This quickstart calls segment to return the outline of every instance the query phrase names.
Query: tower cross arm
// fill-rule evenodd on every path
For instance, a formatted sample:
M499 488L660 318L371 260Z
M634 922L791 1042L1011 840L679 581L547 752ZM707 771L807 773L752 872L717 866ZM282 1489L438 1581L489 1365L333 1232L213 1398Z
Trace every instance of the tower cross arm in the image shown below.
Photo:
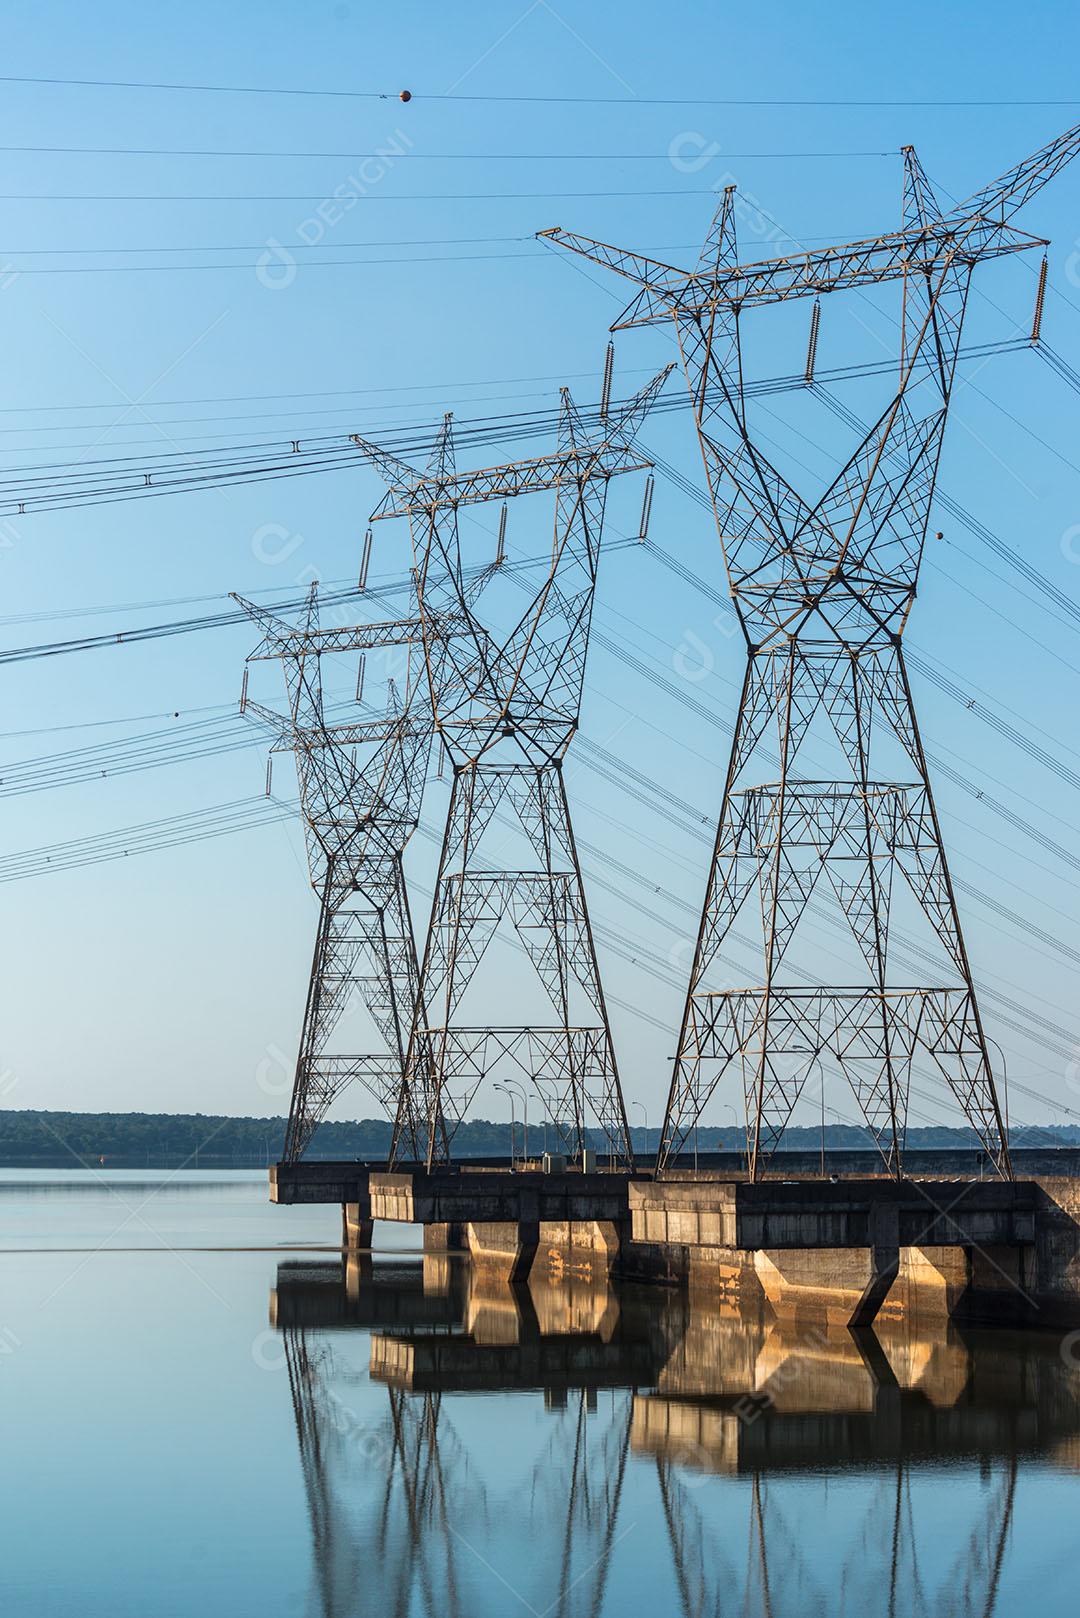
M255 720L277 733L279 747L287 743L291 745L290 739L294 729L293 723L288 717L249 698L244 698L242 711L244 716Z
M312 655L374 650L385 647L418 643L424 636L419 618L406 619L337 628L323 628L313 632L283 624L270 629L261 643L249 656L247 661L268 660Z
M461 473L453 472L452 464L441 458L423 474L399 461L394 476L387 475L387 457L379 447L357 434L351 440L382 470L389 484L388 492L370 520L426 514L492 500L504 501L519 495L560 489L569 482L580 487L592 480L609 478L623 473L651 469L652 462L633 446L634 435L674 367L668 364L631 397L615 406L602 405L594 434L586 430L566 390L563 394L559 448L551 454Z
M312 727L297 726L290 729L295 746L307 750L314 750L320 747L343 748L394 739L422 738L430 733L430 724L423 718L400 713L366 721L344 722L330 726Z
M626 472L649 469L652 463L626 446L617 445L609 449L570 448L553 454L447 478L415 477L411 485L391 488L372 516L373 521L494 500L500 501L524 494L557 488L569 481L585 481L599 477L606 478Z
M693 278L690 272L662 261L656 260L631 250L618 247L584 235L563 230L561 227L552 227L535 233L538 240L549 240L562 247L589 259L635 283L640 288L653 290L661 294L677 289Z
M256 720L279 734L276 749L314 752L323 749L345 748L394 739L421 738L430 732L430 724L424 719L406 714L388 715L369 720L348 721L332 725L321 724L309 725L302 724L248 698L243 706L245 716Z
M979 219L1004 223L1080 152L1080 124L1076 124L1015 165L997 180L965 200L957 209L954 218L966 220Z
M714 276L668 270L667 280L639 281L639 294L612 326L616 330L659 323L678 315L692 318L705 315L720 306L737 307L764 305L902 278L914 272L932 272L950 256L989 258L1044 245L1043 240L996 221L981 219L945 222L932 232L902 231L798 254L735 266ZM616 261L636 256L557 229L542 234L570 251L625 274Z
M834 246L817 251L738 267L701 290L691 287L681 303L686 312L706 311L722 303L738 306L769 304L903 278L914 273L934 274L950 258L990 258L1045 245L1043 240L1007 226L991 226L977 222L943 227L931 232L912 231L891 233L873 239Z

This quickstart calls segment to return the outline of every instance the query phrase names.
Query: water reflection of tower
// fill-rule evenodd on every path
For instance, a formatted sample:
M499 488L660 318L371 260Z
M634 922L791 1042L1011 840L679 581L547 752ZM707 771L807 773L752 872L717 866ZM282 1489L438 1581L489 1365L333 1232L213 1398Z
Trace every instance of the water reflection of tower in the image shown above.
M558 1569L557 1594L547 1611L561 1618L570 1613L598 1615L603 1607L618 1530L629 1445L632 1399L624 1392L614 1397L610 1422L597 1433L595 1393L583 1387L562 1402L561 1415L547 1442L547 1462L536 1465L536 1482L544 1487L553 1516L564 1514L564 1527L557 1553Z
M331 1390L332 1352L302 1326L285 1328L285 1350L312 1532L313 1567L322 1618L347 1618L365 1609L366 1596L377 1589L379 1612L393 1618L418 1610L431 1618L452 1618L461 1611L457 1541L450 1527L448 1477L461 1453L455 1435L442 1417L442 1395L430 1392L413 1400L399 1390L388 1389L388 1409L378 1425L368 1426ZM382 1484L365 1511L357 1512L355 1496L346 1486L357 1464L372 1478L382 1473ZM457 1489L454 1509L460 1512L465 1496ZM352 1467L346 1459L346 1450L353 1451Z
M559 1618L590 1618L603 1610L618 1545L630 1528L620 1524L635 1384L650 1384L670 1347L663 1334L668 1310L655 1299L621 1298L609 1285L568 1277L559 1280L535 1274L525 1289L472 1271L461 1333L445 1338L424 1330L373 1339L371 1376L407 1384L413 1392L437 1386L449 1393L542 1390L549 1427L540 1453L500 1479L497 1516L487 1525L487 1542L474 1548L482 1582L502 1579L525 1609ZM517 1543L500 1543L502 1523L528 1524L534 1554L523 1556Z
M282 1264L271 1317L283 1332L311 1523L322 1618L340 1618L360 1610L361 1590L379 1588L379 1613L477 1611L469 1583L497 1590L499 1554L506 1553L505 1577L539 1611L570 1618L601 1612L617 1545L635 1383L651 1383L664 1356L656 1332L647 1340L644 1311L621 1313L609 1287L538 1280L529 1291L481 1277L446 1259L382 1278L377 1264L351 1288L347 1265ZM447 1417L445 1396L496 1389L542 1391L548 1420L544 1443L514 1484L491 1496ZM370 1381L385 1385L387 1404L377 1416L358 1416L348 1397L337 1394L344 1368L318 1327L340 1330L350 1321L371 1328ZM504 1524L526 1522L542 1556L523 1560L501 1537ZM369 1486L368 1505L357 1509L364 1484ZM377 1502L369 1489L372 1477L380 1477Z
M947 1610L935 1606L936 1595L922 1569L912 1496L912 1468L898 1459L894 1473L875 1480L849 1552L827 1583L815 1576L803 1547L804 1537L783 1512L767 1473L757 1469L750 1475L742 1599L737 1611L755 1618L782 1618L782 1614L826 1614L837 1610L835 1588L844 1590L847 1612L884 1613L894 1618L909 1612L932 1613L940 1609L993 1618L1012 1521L1019 1461L1015 1454L1003 1462L982 1494L967 1537L961 1542L947 1576L937 1581L950 1600ZM716 1618L731 1609L731 1596L739 1581L725 1554L735 1549L732 1537L722 1547L710 1530L697 1495L687 1487L681 1464L657 1455L656 1478L681 1613L687 1618Z
M767 1320L741 1344L744 1323L732 1322L726 1374L720 1367L711 1399L703 1386L701 1345L692 1341L703 1319L697 1316L661 1379L666 1391L636 1400L632 1446L654 1454L658 1489L681 1611L691 1618L729 1611L733 1577L744 1586L740 1612L778 1618L785 1614L960 1612L988 1617L995 1612L1013 1519L1020 1453L1045 1447L1062 1423L1076 1425L1053 1353L1024 1357L984 1346L975 1355L961 1337L906 1340L903 1333L795 1333ZM707 1473L745 1481L741 1526L721 1537L709 1532L706 1497L698 1489ZM938 1493L942 1462L957 1457L979 1466L980 1483L971 1508L962 1486L956 1498L965 1502L955 1529L942 1520ZM858 1492L844 1490L840 1526L825 1514L818 1533L806 1519L805 1481L825 1489L828 1478L858 1480ZM716 1542L741 1572L717 1565ZM723 1335L715 1318L707 1322L715 1350ZM824 1565L820 1554L825 1544L835 1548Z

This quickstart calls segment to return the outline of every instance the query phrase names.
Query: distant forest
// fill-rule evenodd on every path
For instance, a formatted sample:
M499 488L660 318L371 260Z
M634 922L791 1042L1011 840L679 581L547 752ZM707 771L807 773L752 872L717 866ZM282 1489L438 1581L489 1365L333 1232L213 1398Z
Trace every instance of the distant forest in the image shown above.
M0 1112L0 1165L57 1167L107 1163L113 1166L260 1167L279 1160L283 1147L285 1118L234 1117L198 1114L84 1113L21 1110ZM367 1119L351 1122L324 1122L306 1155L310 1159L382 1159L389 1149L390 1127L386 1120ZM510 1125L478 1119L463 1124L453 1142L456 1157L504 1157L510 1154ZM1080 1126L1027 1127L1014 1133L1013 1145L1020 1147L1080 1146ZM976 1147L975 1135L967 1129L911 1128L907 1137L911 1148ZM698 1140L699 1151L742 1150L745 1141L735 1128L701 1128ZM872 1145L867 1132L852 1126L832 1125L824 1129L826 1148L855 1149ZM817 1150L822 1140L819 1128L789 1128L784 1138L784 1149ZM634 1148L645 1153L656 1149L659 1130L633 1129ZM528 1147L533 1155L543 1148L542 1126L530 1123ZM515 1138L516 1152L523 1151L522 1126L519 1118ZM592 1132L595 1146L603 1147L599 1132Z

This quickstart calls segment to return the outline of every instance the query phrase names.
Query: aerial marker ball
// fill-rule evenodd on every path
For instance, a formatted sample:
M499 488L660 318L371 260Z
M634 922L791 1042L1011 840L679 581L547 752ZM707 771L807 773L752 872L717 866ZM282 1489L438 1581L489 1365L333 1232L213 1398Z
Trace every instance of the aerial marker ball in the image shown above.
M412 92L408 90L402 90L399 95L400 102L407 103L412 99Z

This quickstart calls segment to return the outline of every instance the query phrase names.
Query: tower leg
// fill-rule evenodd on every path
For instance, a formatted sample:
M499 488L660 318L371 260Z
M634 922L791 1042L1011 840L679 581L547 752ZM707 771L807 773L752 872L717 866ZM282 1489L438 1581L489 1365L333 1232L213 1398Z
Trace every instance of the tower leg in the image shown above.
M751 1179L764 1172L816 1064L824 1086L824 1059L840 1071L891 1173L899 1178L913 1064L937 1070L1002 1175L1011 1175L1007 1141L902 657L898 645L802 647L794 640L782 652L752 653L743 693L661 1141L660 1170L684 1148L718 1085L736 1069L742 1077ZM806 988L785 967L786 950L818 886L829 889L862 954L870 981L865 986ZM893 885L902 878L932 929L942 956L940 987L900 988L889 973L889 910ZM727 936L752 886L761 890L762 975L746 989L712 988ZM790 767L814 715L826 713L853 769L851 780L809 781ZM761 712L770 705L779 723L780 778L761 786L743 787L739 778L762 730ZM871 716L898 741L915 773L908 782L872 780L869 769Z

